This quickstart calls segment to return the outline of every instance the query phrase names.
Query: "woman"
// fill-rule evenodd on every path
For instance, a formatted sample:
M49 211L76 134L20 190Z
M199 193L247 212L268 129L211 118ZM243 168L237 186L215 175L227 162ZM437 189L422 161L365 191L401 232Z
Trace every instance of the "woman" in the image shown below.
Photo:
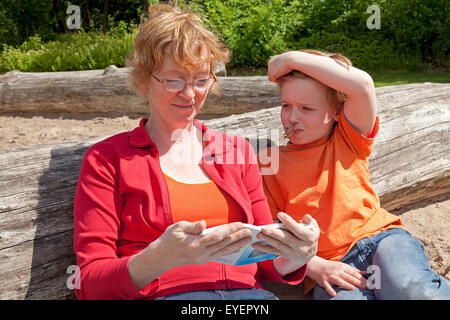
M279 255L277 259L241 266L223 265L212 260L236 251L250 242L250 232L242 223L260 225L273 223L264 193L255 154L245 139L228 136L209 130L195 118L216 81L213 71L218 62L227 62L229 55L215 36L204 27L199 17L187 10L182 11L166 5L157 5L150 8L150 17L140 28L136 38L132 62L133 70L131 78L137 90L148 98L150 118L141 120L138 128L109 138L90 147L83 158L75 199L74 245L81 278L80 289L75 291L79 299L276 299L272 294L262 289L260 281L278 281L296 284L303 280L307 262L315 255L317 244L318 232L310 230L286 215L280 214L280 219L290 231L269 228L258 236L269 245L253 245L257 249ZM217 231L203 236L199 234L206 228L224 224ZM230 153L245 161L225 162ZM316 223L308 215L303 223Z

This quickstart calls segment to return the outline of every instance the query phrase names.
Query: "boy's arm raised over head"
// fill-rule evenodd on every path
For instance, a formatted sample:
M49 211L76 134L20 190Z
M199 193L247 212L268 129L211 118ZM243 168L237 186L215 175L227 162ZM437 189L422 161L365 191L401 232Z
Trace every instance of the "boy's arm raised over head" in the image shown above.
M376 117L376 99L374 83L370 75L364 71L351 66L349 68L342 62L326 56L321 56L299 51L289 51L271 58L268 64L268 80L274 81L293 70L297 70L346 95L343 111L350 122L361 134L368 136L371 132L375 123Z

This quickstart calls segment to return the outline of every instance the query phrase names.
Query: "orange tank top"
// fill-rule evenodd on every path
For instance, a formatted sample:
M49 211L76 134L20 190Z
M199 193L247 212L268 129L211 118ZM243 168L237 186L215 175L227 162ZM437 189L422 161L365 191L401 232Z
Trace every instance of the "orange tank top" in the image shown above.
M167 183L173 222L184 221L194 222L196 221L205 220L207 227L211 227L232 222L243 221L243 213L241 208L232 197L218 187L213 181L197 184L188 184L180 182L164 174Z

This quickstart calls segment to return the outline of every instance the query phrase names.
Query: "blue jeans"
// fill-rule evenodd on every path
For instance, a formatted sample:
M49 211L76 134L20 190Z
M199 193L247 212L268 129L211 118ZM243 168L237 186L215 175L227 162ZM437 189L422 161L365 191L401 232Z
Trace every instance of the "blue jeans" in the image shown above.
M207 290L195 291L183 292L161 297L155 299L158 300L278 300L275 295L268 291L262 289L256 288L252 288L248 289L237 289L215 290Z
M337 287L333 287L337 294L333 299L320 285L316 285L313 294L313 298L319 300L329 300L334 299L341 300L398 300L402 299L421 300L437 299L450 300L450 286L448 281L432 270L422 244L406 230L396 228L381 232L371 237L359 240L355 245L344 257L341 261L354 267L369 272L365 275L369 287L363 290L358 288L350 291Z

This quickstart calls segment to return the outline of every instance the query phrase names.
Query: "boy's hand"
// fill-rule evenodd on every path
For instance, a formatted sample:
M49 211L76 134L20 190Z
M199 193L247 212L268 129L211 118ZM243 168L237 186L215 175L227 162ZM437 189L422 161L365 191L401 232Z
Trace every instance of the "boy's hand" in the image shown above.
M268 80L274 82L275 82L282 76L294 70L291 64L296 58L298 52L293 51L289 51L272 57L268 63Z
M367 288L366 280L363 276L366 272L357 269L347 264L341 262L325 260L316 256L308 264L307 275L310 277L326 290L329 295L333 297L336 296L336 292L332 286L335 285L347 290L353 290L357 287L363 289Z

